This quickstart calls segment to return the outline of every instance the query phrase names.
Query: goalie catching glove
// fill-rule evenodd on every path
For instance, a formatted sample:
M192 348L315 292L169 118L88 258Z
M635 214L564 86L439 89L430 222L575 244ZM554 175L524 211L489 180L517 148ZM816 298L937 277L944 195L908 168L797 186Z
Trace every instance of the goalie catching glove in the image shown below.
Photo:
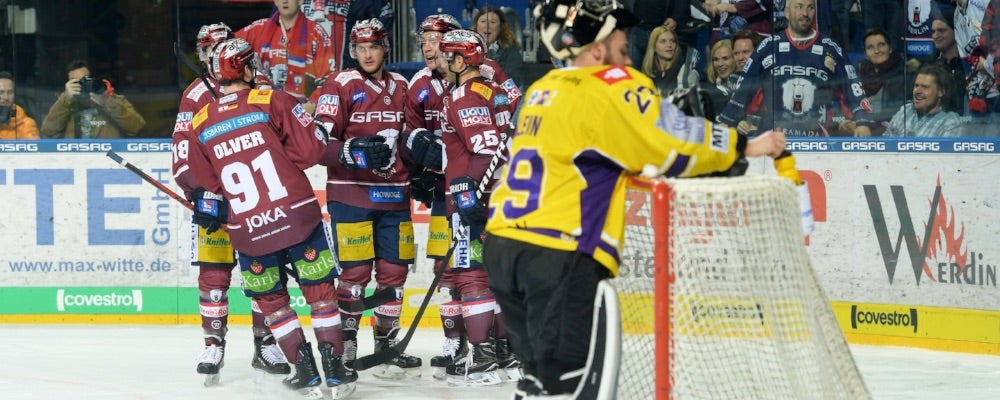
M463 224L470 226L474 224L482 225L486 223L486 206L477 195L477 189L478 183L470 177L464 176L452 180L449 187L453 200Z
M352 170L361 169L374 169L383 168L389 165L392 154L391 148L385 143L386 139L384 136L374 135L374 136L346 139L340 158L341 164Z
M806 237L814 230L815 226L810 196L807 184L802 181L801 177L796 168L796 162L792 153L786 150L774 160L774 165L779 175L792 181L796 188L799 194L800 215L803 233Z
M412 131L407 139L407 149L415 162L430 169L438 171L444 170L442 165L444 149L443 142L433 133L423 128L419 128Z
M204 188L197 188L191 192L194 203L192 222L206 229L206 234L212 234L221 228L228 221L228 204L225 198L221 195L206 191Z

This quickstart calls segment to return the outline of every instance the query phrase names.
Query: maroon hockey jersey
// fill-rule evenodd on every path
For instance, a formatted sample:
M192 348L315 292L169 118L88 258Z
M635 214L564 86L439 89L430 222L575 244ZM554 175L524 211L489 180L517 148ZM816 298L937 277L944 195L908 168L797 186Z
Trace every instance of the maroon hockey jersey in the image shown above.
M194 114L213 100L212 91L219 92L217 81L209 77L205 77L212 87L206 86L201 79L194 80L183 93L176 117L174 129L172 136L172 172L176 183L183 191L186 197L190 200L190 192L198 187L193 174L189 173L188 158L189 149L192 141L196 138L191 129L191 123Z
M217 102L206 105L192 117L192 129L196 139L190 142L189 165L198 185L215 193L222 193L229 202L229 222L227 226L233 246L239 252L252 256L259 256L287 248L305 240L322 220L321 209L308 178L303 171L319 162L325 149L325 137L316 126L312 117L299 103L297 99L284 91L245 89L221 97Z
M409 172L398 155L398 149L404 143L400 133L404 124L404 108L407 81L400 74L385 71L383 80L378 80L358 70L344 70L325 82L320 90L315 113L316 119L331 133L327 151L321 163L327 166L327 201L335 201L366 209L393 210L404 210L410 207L408 187ZM339 159L346 139L371 136L377 134L387 136L386 143L393 147L393 155L390 165L384 168L351 170L340 164Z

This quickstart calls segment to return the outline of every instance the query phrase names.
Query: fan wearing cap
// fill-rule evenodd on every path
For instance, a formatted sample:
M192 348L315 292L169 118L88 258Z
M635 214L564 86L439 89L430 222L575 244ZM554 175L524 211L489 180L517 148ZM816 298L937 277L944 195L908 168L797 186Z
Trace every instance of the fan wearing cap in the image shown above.
M514 353L522 362L525 377L518 382L514 398L597 398L613 387L615 378L587 368L596 301L602 280L618 275L624 243L626 179L645 168L670 177L687 177L728 170L740 157L777 156L784 150L785 136L779 131L768 131L751 140L703 118L684 115L672 102L662 99L649 77L630 67L626 31L636 20L619 2L610 0L547 0L534 7L542 40L550 53L573 67L552 70L527 89L519 114L508 162L489 200L483 258L491 289L503 313ZM603 342L593 339L595 355L603 354ZM595 365L614 362L613 357L595 361Z

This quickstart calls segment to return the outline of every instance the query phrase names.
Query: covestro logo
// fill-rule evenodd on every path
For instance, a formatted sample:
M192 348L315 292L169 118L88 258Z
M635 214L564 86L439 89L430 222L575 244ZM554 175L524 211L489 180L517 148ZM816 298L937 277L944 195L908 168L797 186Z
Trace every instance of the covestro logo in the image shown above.
M916 308L910 308L901 310L894 307L883 307L860 305L856 304L851 306L851 325L852 329L857 330L861 329L875 331L892 331L900 328L911 329L913 333L916 333L918 328L918 314ZM875 333L885 333L883 332L872 332Z
M110 293L83 293L83 291L75 293L66 289L58 289L56 295L56 304L58 312L65 312L69 310L83 312L107 312L116 310L106 310L109 308L124 311L142 312L143 306L143 298L142 291L137 289L133 289L124 293L117 291L113 291Z

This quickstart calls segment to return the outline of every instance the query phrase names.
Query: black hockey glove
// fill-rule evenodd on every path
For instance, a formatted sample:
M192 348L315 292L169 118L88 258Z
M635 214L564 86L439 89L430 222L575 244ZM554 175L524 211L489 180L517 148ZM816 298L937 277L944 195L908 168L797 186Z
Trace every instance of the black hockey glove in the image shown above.
M432 206L437 179L439 175L426 171L411 176L410 187L409 186L410 196L415 200L422 203L429 208Z
M418 128L411 132L407 139L407 148L411 156L415 162L428 168L439 171L443 169L442 163L443 143L434 133L422 128Z
M206 229L206 234L211 234L215 232L228 222L228 204L226 200L223 196L207 191L203 188L198 188L192 191L191 195L194 200L194 213L192 217L192 222Z
M470 177L464 176L452 180L449 187L454 202L463 224L470 226L476 224L485 224L487 213L486 205L482 203L476 194L478 183Z
M392 153L391 149L385 142L385 137L377 135L365 137L348 139L345 143L340 158L341 164L353 170L358 169L376 169L388 166Z
M665 95L665 98L670 101L686 114L690 116L701 117L714 122L716 116L714 106L708 93L695 87L689 88L678 88Z

